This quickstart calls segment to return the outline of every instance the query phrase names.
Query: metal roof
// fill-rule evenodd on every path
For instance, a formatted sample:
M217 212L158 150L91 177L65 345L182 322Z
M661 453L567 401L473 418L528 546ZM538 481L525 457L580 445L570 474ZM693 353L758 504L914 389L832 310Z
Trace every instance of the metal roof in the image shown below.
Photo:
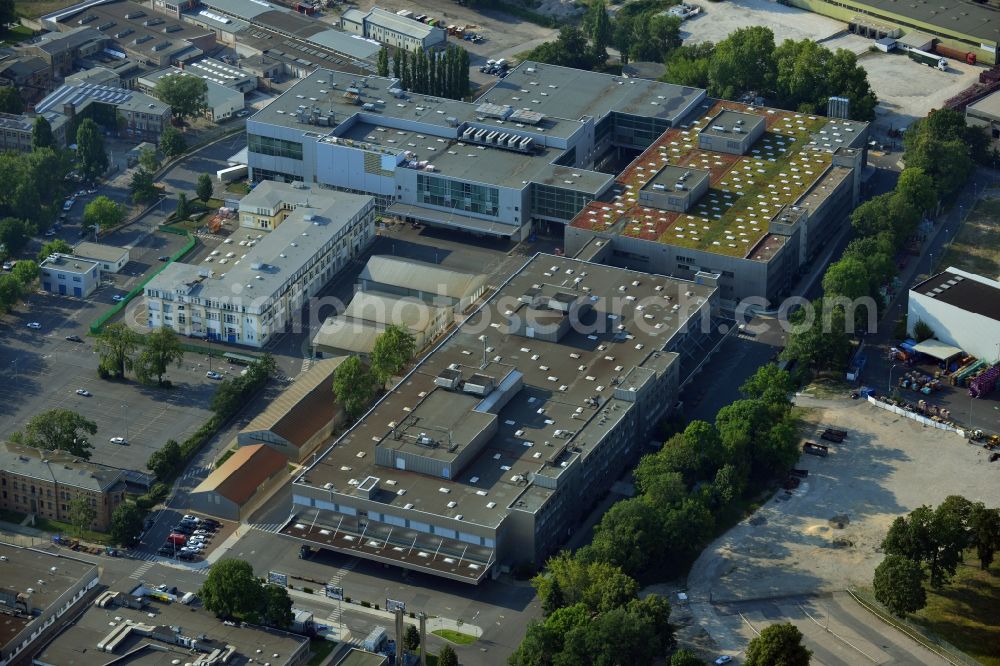
M369 291L358 291L342 314L347 317L386 325L391 324L399 325L415 331L425 332L440 315L443 308L432 306L419 299L406 297L402 298Z
M286 457L274 449L262 444L257 444L241 447L197 486L190 493L215 492L240 506L247 501L266 480L285 467L288 461Z
M376 255L371 257L360 275L359 279L406 288L457 299L463 299L472 295L482 287L486 276L455 271L435 264L383 255Z
M7 443L6 447L0 446L0 468L6 472L98 492L105 492L124 480L122 470L112 468L80 460L61 451L45 451Z
M382 46L377 41L366 39L358 35L350 34L335 29L328 29L310 36L309 41L355 58L364 59L370 59L377 55Z

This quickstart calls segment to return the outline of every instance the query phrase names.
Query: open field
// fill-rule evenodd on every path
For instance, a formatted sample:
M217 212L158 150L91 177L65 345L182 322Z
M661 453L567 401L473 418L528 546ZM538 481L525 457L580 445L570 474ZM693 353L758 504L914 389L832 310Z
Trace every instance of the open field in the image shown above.
M846 24L827 17L766 0L732 0L723 3L700 0L693 2L688 0L688 4L699 6L703 12L684 22L681 27L681 35L687 44L709 41L717 43L737 29L750 26L767 26L774 32L776 44L788 39L805 39L822 40L846 29Z
M986 666L1000 666L1000 562L995 561L988 571L982 571L974 552L966 553L966 562L960 565L952 582L939 592L928 589L927 606L912 618L918 623L962 650Z
M995 279L1000 278L1000 198L992 197L980 200L966 218L957 231L955 238L949 246L940 263L940 267L954 267Z
M924 428L917 423L859 401L841 398L827 400L798 397L796 403L807 408L805 437L815 439L815 430L831 425L851 433L842 445L833 445L827 458L803 456L796 465L810 473L789 497L779 490L761 509L710 545L692 568L688 581L693 618L723 651L740 652L753 635L746 622L759 629L775 621L792 620L807 634L807 645L818 652L814 664L859 663L857 652L818 628L813 619L827 614L865 654L890 663L943 663L892 628L880 624L850 600L839 597L849 585L867 586L882 555L877 549L892 519L924 504L937 504L950 494L960 494L974 501L995 502L996 465L988 462L986 450L971 446L955 434Z
M15 6L18 14L30 18L36 18L49 13L69 6L73 4L73 0L15 0Z
M440 629L430 632L450 642L463 645L474 643L477 640L476 637L469 634L447 629Z

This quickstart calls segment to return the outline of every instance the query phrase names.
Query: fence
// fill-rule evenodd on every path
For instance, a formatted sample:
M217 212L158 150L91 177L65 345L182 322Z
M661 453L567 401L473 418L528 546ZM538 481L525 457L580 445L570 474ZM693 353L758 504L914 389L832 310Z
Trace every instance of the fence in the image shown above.
M892 404L883 402L869 395L867 399L870 404L916 421L923 425L932 427L950 432L959 433L961 432L953 426L931 419L915 412L908 411Z
M144 279L125 296L123 300L117 303L94 322L90 327L90 333L95 335L100 334L105 324L124 309L134 297L143 294L145 285L168 266L172 261L178 261L195 247L197 240L194 236L187 232L160 226L160 230L189 237L187 243L171 257L170 262L165 263L162 267Z
M860 605L887 624L892 626L924 647L955 666L982 666L981 662L974 659L946 641L935 635L927 632L924 628L908 620L894 616L875 599L869 591L851 587L846 590Z

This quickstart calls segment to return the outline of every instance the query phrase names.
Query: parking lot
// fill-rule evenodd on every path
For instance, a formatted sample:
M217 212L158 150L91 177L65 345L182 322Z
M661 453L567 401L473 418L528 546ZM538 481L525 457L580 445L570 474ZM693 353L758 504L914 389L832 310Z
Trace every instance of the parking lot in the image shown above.
M795 402L806 409L804 438L815 439L817 428L830 426L850 432L843 444L831 444L829 457L802 456L797 465L810 473L788 497L781 490L757 512L712 543L693 566L687 581L694 619L724 651L740 652L753 634L739 614L746 604L755 603L756 626L789 619L811 623L797 608L804 598L816 606L815 595L835 594L852 585L868 586L882 555L877 549L892 519L924 504L936 505L950 494L960 494L973 501L994 501L997 463L988 463L988 453L954 434L922 427L918 423L862 402L844 398L821 400L798 397ZM856 653L839 656L827 645L822 664L863 663ZM918 660L894 652L891 657L873 663L936 663L930 658ZM894 633L860 612L861 623L868 625L881 637ZM871 637L859 637L880 650L897 641L881 643Z
M705 0L687 1L687 3L700 7L702 11L682 24L680 33L686 44L706 42L718 43L735 30L750 26L767 26L774 32L776 45L787 39L799 40L803 39L822 40L846 29L846 24L830 18L768 0L730 0L726 2L709 2Z

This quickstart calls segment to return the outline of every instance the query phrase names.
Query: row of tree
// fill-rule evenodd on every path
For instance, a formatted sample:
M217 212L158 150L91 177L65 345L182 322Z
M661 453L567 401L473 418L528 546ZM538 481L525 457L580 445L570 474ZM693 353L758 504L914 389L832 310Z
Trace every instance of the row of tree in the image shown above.
M913 124L904 138L906 168L901 173L893 191L873 197L857 207L850 216L855 236L839 260L830 264L822 281L824 296L812 304L814 312L825 314L813 318L811 326L803 324L809 314L803 309L794 314L792 321L802 326L790 338L784 353L785 358L797 360L804 368L814 370L843 370L851 353L851 326L844 323L863 319L866 307L859 299L870 297L880 312L885 303L886 286L897 276L896 255L913 236L922 220L936 208L939 202L952 198L974 170L976 163L987 163L991 158L988 148L988 138L982 129L967 126L963 114L950 110L939 110Z
M416 350L414 336L403 327L394 324L389 326L375 339L368 366L358 356L351 356L344 360L335 371L333 381L333 392L337 402L343 408L347 421L353 421L363 413L371 401L390 378L400 372L412 358Z
M1000 547L1000 508L989 508L981 502L972 502L961 496L949 496L937 507L921 506L907 516L895 518L880 547L887 556L874 572L873 587L875 598L900 617L919 610L926 605L925 581L935 590L941 590L954 575L967 550L973 549L982 569L987 571Z
M38 264L30 260L18 261L11 272L0 275L0 314L11 311L26 292L31 284L37 279L39 272Z
M751 90L776 106L808 113L824 113L830 96L846 97L850 102L850 115L854 120L873 121L877 99L868 82L866 71L859 65L855 53L842 49L833 51L809 39L785 41L776 46L773 32L768 27L754 26L736 30L717 44L706 43L673 49L666 60L666 72L662 80L670 83L706 88L710 96L733 100Z
M530 625L523 643L508 661L514 666L532 666L557 663L649 663L673 646L673 630L669 623L669 603L656 595L639 600L637 578L651 571L685 567L714 535L715 516L730 509L742 498L767 486L777 476L783 476L798 458L797 441L789 397L794 387L790 375L772 364L762 367L741 388L744 397L720 410L714 424L696 420L666 442L660 451L644 456L635 471L637 497L616 502L597 525L592 543L573 554L562 552L548 561L544 572L533 579L547 617Z
M397 48L393 50L391 61L391 73L394 78L399 79L403 88L411 92L462 100L469 92L469 57L467 52L459 46L451 44L442 52L427 53L422 49L410 52ZM390 73L390 57L388 47L383 46L378 54L377 65L378 76L388 77Z

